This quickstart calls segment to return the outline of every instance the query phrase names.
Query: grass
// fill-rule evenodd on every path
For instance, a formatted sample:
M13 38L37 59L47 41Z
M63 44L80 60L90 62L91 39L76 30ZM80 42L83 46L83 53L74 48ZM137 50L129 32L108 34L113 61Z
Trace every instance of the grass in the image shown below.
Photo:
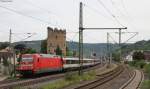
M141 87L141 89L150 89L150 64L146 64L144 67L144 71L147 75L148 79L143 81Z
M65 78L62 80L57 81L52 83L50 83L39 88L40 89L60 89L66 86L67 86L79 83L83 81L94 80L96 77L96 71L94 70L92 70L88 72L83 74L84 75L79 76L78 73L73 73L69 72L65 74ZM107 69L100 72L99 74L102 74L110 71L116 68L118 66L116 65L111 65L109 69L108 67Z
M73 83L70 81L61 80L47 85L46 85L40 89L58 89L71 84Z
M141 89L150 89L150 80L144 80L142 84Z
M143 69L146 64L144 60L137 61L133 60L135 61L131 61L127 63L132 67L140 69Z
M141 61L134 61L128 62L129 65L134 68L138 69L142 69L147 75L148 79L143 81L140 89L150 89L150 64L146 64L143 60Z
M76 73L66 73L65 78L62 80L57 81L53 83L51 83L41 87L40 89L59 89L64 87L70 85L78 83L82 81L92 80L96 78L96 74L95 71L91 70L93 71L90 71L86 73L84 73L84 74L80 76Z
M96 79L96 74L98 73L100 75L104 73L108 72L116 68L118 66L116 65L110 65L109 68L105 68L101 70L96 71L94 70L89 71L85 73L82 74L84 75L79 76L78 73L74 73L68 72L66 73L64 79L58 80L54 82L42 85L43 86L36 88L39 89L61 89L67 86L74 85L72 84L77 84L83 81L93 80ZM14 89L21 89L23 88L19 88L17 87ZM27 88L30 89L34 89L32 88Z

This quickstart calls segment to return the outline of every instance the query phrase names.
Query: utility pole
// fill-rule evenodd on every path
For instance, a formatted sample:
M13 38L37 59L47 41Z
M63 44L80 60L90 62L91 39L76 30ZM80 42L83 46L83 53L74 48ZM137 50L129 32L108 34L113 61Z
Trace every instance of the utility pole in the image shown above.
M79 15L79 67L80 65L79 71L79 75L83 74L82 73L83 57L83 30L89 30L93 29L98 30L107 30L105 29L110 30L118 30L119 29L120 34L119 37L119 43L121 43L121 30L123 29L127 29L127 27L120 28L91 28L87 27L89 28L84 28L83 25L83 6L82 2L80 2Z
M81 1L80 3L80 5L79 12L80 10L79 15L79 67L80 65L79 71L79 75L83 74L82 73L83 57L83 5Z
M9 37L9 51L11 46L12 32L11 29L10 28Z
M14 76L16 76L15 67L15 52L13 48L11 42L12 44L12 30L10 28L9 39L9 52L10 54L13 53L13 61L14 67L13 65L14 72Z
M122 54L121 41L121 29L119 29L119 49L120 47L119 55L121 62L122 60Z
M9 56L13 55L12 54L11 43L12 36L12 32L10 28L9 35L9 49L8 53L9 51ZM9 73L10 71L10 65L9 64L11 60L11 57L9 57L8 65L9 69Z
M107 31L107 58L109 62L110 65L110 51L109 38L109 33Z

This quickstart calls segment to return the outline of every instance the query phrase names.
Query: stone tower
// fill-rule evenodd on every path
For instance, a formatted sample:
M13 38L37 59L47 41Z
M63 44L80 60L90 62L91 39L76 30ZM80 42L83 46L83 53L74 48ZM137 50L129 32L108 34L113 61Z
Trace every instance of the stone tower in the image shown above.
M63 55L66 55L66 30L56 29L58 28L52 29L54 28L47 27L48 32L47 43L47 53L53 54L57 54L56 53L55 51L58 46L61 48Z

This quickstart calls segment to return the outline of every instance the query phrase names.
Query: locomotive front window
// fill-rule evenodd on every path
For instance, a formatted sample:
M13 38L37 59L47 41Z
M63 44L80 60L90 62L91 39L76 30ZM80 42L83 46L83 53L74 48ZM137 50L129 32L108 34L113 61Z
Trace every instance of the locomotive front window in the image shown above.
M33 58L23 57L22 60L24 62L32 62L33 60Z

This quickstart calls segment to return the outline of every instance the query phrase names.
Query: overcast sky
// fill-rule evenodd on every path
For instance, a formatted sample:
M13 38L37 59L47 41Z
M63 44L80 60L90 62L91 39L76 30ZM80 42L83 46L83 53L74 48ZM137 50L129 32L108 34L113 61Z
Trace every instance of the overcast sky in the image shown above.
M53 27L57 27L62 29L66 29L67 33L67 40L70 41L78 41L78 36L79 14L79 2L81 1L84 3L83 12L83 21L84 27L127 27L128 29L123 31L126 32L140 32L137 36L130 40L130 42L133 42L141 40L146 40L150 39L150 25L149 27L150 21L150 2L149 0L12 0L12 2L1 2L5 0L0 0L0 41L8 41L9 31L10 27L11 28L13 33L12 38L13 42L19 41L24 39L30 35L26 34L27 33L36 33L31 37L25 40L37 40L46 39L47 37L47 26ZM115 30L111 31L107 30L103 31L92 30L90 31L84 31L84 42L93 43L101 43L106 42L106 33L109 32L111 36L116 42L118 39L118 34L114 33L115 32L119 30ZM122 43L135 34L122 34ZM113 42L112 38L111 40L109 41Z

